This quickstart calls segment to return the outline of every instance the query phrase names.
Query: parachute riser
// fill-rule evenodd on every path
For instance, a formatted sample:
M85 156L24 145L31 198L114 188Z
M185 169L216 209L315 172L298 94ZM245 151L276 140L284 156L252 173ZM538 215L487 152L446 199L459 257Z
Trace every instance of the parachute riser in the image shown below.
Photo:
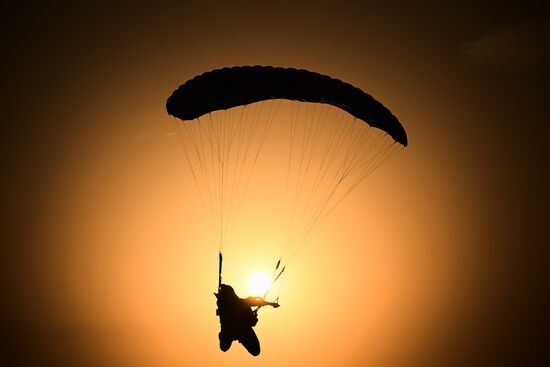
M222 269L223 257L221 252L219 252L219 262L218 279L218 291L221 287L222 281Z

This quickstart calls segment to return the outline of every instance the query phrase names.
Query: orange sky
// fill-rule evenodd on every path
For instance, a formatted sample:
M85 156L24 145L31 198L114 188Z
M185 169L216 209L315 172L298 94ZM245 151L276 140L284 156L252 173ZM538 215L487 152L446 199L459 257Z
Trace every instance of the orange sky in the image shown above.
M546 94L537 84L548 49L529 51L530 59L500 55L497 46L519 37L544 38L536 13L503 7L497 15L481 7L476 14L467 5L434 9L427 4L396 13L396 5L265 5L236 3L233 8L193 4L159 6L151 9L99 5L56 7L17 14L13 25L32 24L17 42L11 40L9 111L12 121L20 122L14 135L13 183L19 188L7 203L21 246L7 251L15 260L6 267L18 296L16 321L21 319L15 352L53 365L126 366L299 366L430 366L469 363L475 366L500 354L517 333L516 324L502 326L509 315L528 314L527 306L514 313L500 309L504 295L522 296L521 280L511 271L522 238L541 244L537 222L521 220L524 206L544 184L534 168L544 166L540 137L546 112L536 107ZM287 271L279 309L262 309L257 329L263 353L255 359L236 343L227 354L218 350L214 295L217 282L217 247L170 123L163 104L174 88L195 75L218 67L255 64L299 67L330 75L359 87L389 107L406 128L411 144L362 183L309 238ZM283 174L276 169L281 138L274 132L267 140L237 223L234 241L226 248L224 277L244 298L248 275L259 270L270 272L276 257L280 227L277 195L265 195ZM520 118L525 125L509 127ZM522 165L528 159L535 160L531 167Z

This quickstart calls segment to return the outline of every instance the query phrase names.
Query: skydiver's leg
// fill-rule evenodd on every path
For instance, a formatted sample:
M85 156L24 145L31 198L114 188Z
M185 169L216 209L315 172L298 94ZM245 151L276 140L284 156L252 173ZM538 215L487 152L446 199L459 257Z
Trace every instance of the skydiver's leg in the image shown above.
M260 354L260 345L259 340L253 329L250 327L242 331L238 340L247 350L251 355L256 356Z
M230 349L233 339L230 335L222 330L219 334L220 349L224 352L225 352Z

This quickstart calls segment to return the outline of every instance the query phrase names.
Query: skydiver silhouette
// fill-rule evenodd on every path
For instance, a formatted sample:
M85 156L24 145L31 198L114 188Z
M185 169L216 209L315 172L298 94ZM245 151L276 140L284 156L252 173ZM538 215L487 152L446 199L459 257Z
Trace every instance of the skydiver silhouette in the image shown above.
M252 328L258 323L257 312L260 307L269 305L275 308L279 307L279 304L275 302L268 302L260 297L249 297L245 299L239 298L232 287L222 283L219 288L218 293L214 293L217 299L217 307L216 314L220 319L221 330L219 334L220 349L225 352L231 347L233 341L237 340L244 346L251 355L256 356L260 354L260 344L257 336ZM255 311L250 308L255 306L258 307Z

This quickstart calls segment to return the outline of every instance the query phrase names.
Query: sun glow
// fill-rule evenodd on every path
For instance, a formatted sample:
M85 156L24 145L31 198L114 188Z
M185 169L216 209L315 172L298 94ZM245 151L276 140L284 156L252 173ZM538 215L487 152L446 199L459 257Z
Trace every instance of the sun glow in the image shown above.
M253 296L263 296L268 289L271 284L271 280L269 276L264 272L257 272L252 274L249 278L248 282L249 290Z

